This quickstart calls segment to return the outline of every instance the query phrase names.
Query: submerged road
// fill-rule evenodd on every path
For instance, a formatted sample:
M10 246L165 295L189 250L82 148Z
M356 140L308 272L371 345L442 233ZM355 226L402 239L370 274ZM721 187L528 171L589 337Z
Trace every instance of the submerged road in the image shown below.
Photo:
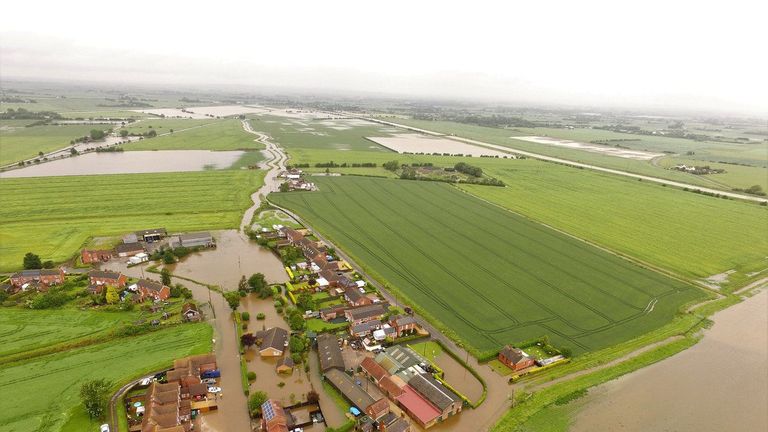
M520 150L513 147L497 145L467 138L460 137L437 132L373 118L344 113L350 117L404 129L415 132L436 136L443 138L494 149L512 154L517 154L541 160L559 163L582 168L654 182L680 188L687 188L687 189L722 195L732 198L756 202L768 203L768 198L749 195L715 189L644 175L608 168L545 155L528 151Z

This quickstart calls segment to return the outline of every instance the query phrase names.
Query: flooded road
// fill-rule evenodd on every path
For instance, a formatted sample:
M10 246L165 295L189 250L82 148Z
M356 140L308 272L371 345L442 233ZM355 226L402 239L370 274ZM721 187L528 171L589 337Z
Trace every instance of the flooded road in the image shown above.
M11 178L111 174L144 173L199 171L207 169L222 169L230 167L242 156L243 152L235 151L178 150L172 151L141 151L119 152L94 152L52 161L0 173L0 178Z
M579 432L600 430L639 431L768 431L768 291L763 290L754 296L713 316L714 326L705 332L703 340L691 348L673 357L590 390L586 404L576 415L571 430Z

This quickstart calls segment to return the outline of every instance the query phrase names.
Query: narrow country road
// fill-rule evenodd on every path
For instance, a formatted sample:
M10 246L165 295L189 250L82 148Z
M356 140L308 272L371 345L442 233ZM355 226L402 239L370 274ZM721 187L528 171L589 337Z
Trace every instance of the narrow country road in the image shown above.
M768 203L768 198L748 195L732 192L698 186L680 182L613 169L573 161L569 160L516 149L515 147L497 145L471 139L450 135L373 118L346 113L334 113L337 115L342 114L359 119L404 129L419 133L431 135L475 145L494 149L512 154L517 154L541 160L560 163L572 166L577 167L654 182L671 186L727 196L733 198L757 202L764 202Z

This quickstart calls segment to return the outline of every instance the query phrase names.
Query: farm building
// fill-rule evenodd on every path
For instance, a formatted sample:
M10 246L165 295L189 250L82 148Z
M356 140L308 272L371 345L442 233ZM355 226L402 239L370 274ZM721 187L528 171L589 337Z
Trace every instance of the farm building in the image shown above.
M149 243L158 241L167 236L167 232L165 228L156 228L154 229L143 230L135 232L135 234L139 241L147 242Z
M384 351L378 354L375 361L378 363L392 375L396 374L401 371L408 369L414 366L420 366L429 364L429 362L423 357L408 347L397 345L389 347Z
M325 373L325 379L345 397L351 404L367 414L373 419L376 420L389 412L389 403L383 398L377 399L370 395L365 389L365 385L359 385L348 375L336 369L332 369Z
M289 419L280 403L274 400L270 399L261 405L262 418L261 419L261 430L265 432L288 432Z
M379 320L387 313L388 307L388 303L380 303L347 309L344 313L351 325L355 325L374 320Z
M261 341L259 352L262 357L277 357L283 355L284 352L288 344L288 334L287 330L278 327L274 327L260 333Z
M11 275L10 282L11 286L23 289L24 285L32 283L36 284L45 289L51 286L61 284L64 282L64 272L60 269L36 269L34 270L24 270Z
M88 290L93 293L101 293L103 287L108 285L117 288L125 288L127 281L127 277L119 272L93 270L88 273L89 281L89 285Z
M535 363L535 359L527 354L523 351L517 348L507 345L501 351L498 356L499 361L515 371L518 371L533 366Z
M128 257L136 255L145 252L144 246L137 242L131 243L124 243L116 246L115 250L116 254L120 257Z
M170 288L161 283L146 279L141 279L137 282L137 286L141 302L147 298L151 298L155 300L165 300L170 297Z
M215 246L215 242L213 236L208 232L200 232L194 233L183 234L179 236L179 240L182 247L211 247Z
M418 392L436 408L441 412L440 421L446 420L447 418L460 412L462 408L463 400L437 380L431 374L423 373L413 377L408 381L408 385Z
M112 257L112 250L93 250L83 249L81 252L81 259L82 263L87 264L109 261Z
M336 369L340 371L345 371L345 366L341 350L339 346L338 339L335 335L329 334L320 334L317 338L318 355L320 364L320 370L324 373L332 369Z
M389 373L371 357L365 357L360 364L362 370L372 381L378 385L383 378L389 376Z
M413 420L422 427L426 429L436 424L441 417L441 412L426 399L414 389L409 384L402 388L402 394L396 400L398 406L402 408L409 416Z

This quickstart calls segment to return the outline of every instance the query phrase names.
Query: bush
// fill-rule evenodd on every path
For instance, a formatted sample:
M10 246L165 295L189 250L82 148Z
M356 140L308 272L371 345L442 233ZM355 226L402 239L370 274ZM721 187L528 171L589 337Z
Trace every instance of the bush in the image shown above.
M247 374L247 378L249 381L253 381L256 380L257 376L255 372L251 371L250 370Z
M250 320L250 316L249 312L242 312L241 315L242 320L244 321L248 321Z
M256 317L257 320L265 320L265 314L263 313L258 313Z

